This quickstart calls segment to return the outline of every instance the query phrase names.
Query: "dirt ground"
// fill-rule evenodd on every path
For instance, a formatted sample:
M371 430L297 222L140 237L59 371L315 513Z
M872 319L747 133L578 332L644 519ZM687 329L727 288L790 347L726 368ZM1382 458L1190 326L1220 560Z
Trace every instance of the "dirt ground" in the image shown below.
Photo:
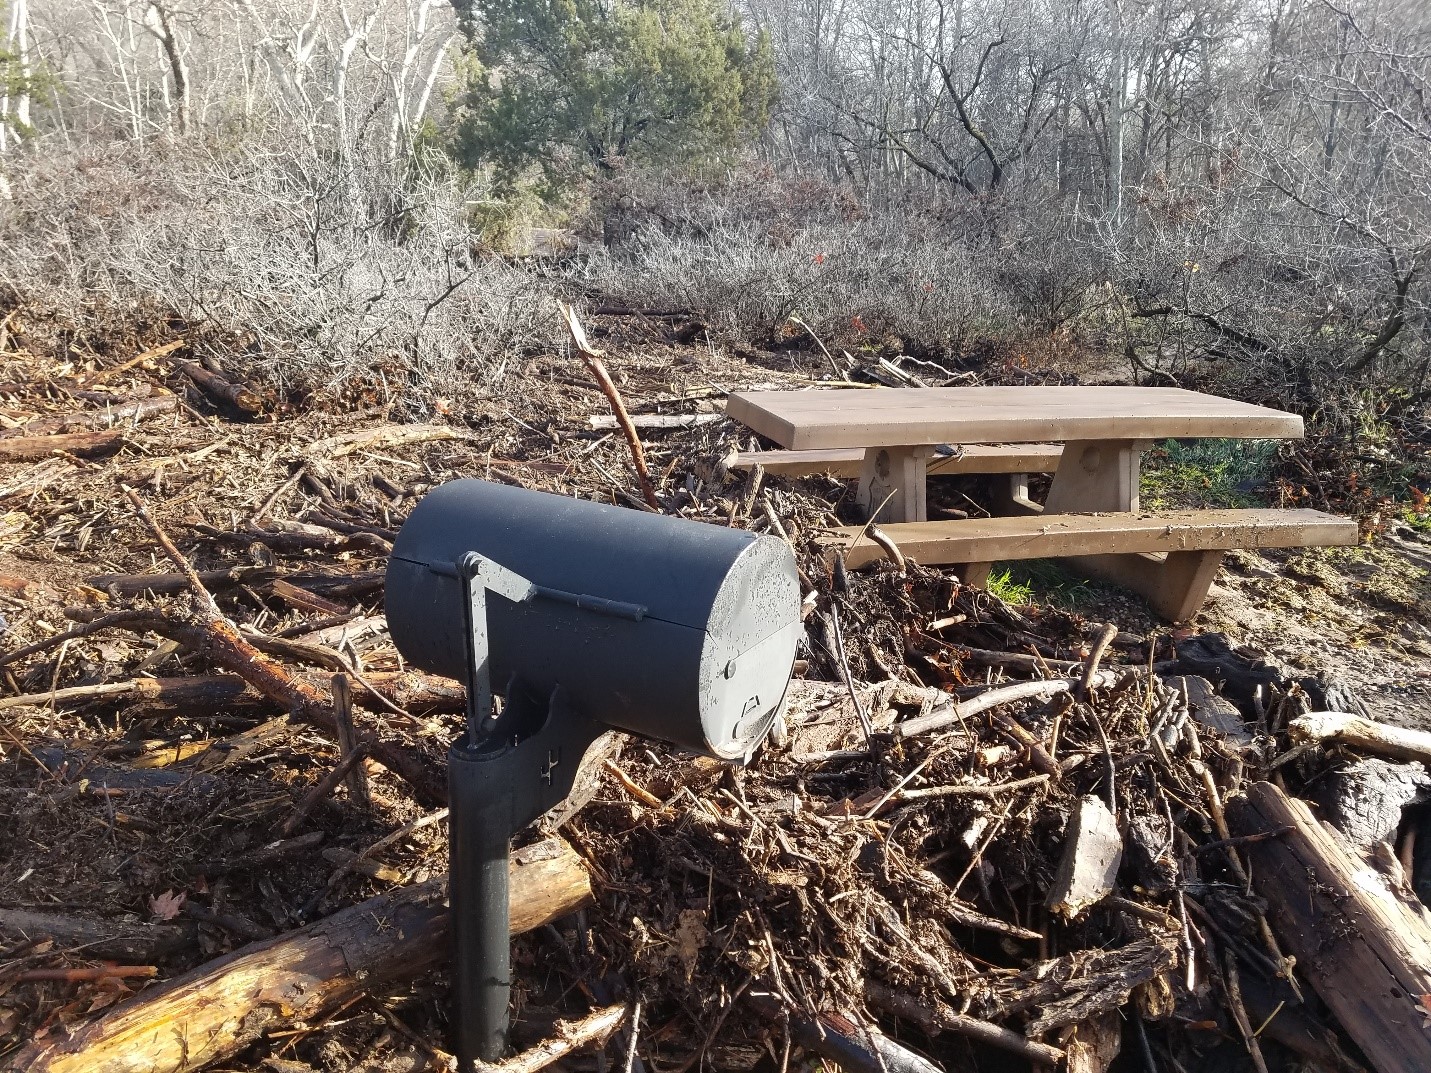
M120 399L178 394L175 410L126 427L123 446L106 458L63 456L0 464L0 659L98 614L181 608L186 597L116 590L112 576L174 571L123 491L134 489L198 571L259 570L218 595L223 612L254 635L302 639L380 614L384 545L422 491L451 478L481 476L634 506L629 456L619 434L591 426L609 410L574 358L538 357L437 406L430 420L453 430L450 437L344 447L343 435L390 423L413 402L356 384L326 404L243 419L204 396L165 355L122 367L79 354L21 353L0 362L0 415L10 424L81 410L78 389ZM418 883L445 870L446 826L387 769L371 767L372 807L357 810L340 791L296 829L313 837L306 849L272 861L256 854L340 756L330 738L305 725L268 726L274 714L249 696L239 705L183 709L106 699L6 705L0 720L0 816L12 830L0 845L0 910L103 915L174 926L176 948L151 955L163 975L317 918L397 884ZM1123 657L1149 661L1191 630L1219 630L1304 674L1331 671L1354 686L1378 718L1431 729L1431 546L1409 529L1391 528L1354 549L1233 555L1198 620L1175 632L1130 597L1100 588L1073 610L1037 590L1027 618L980 635L1002 639L1035 623L1049 659L1080 660L1100 622L1113 622L1131 639ZM809 385L822 364L804 352L735 354L665 343L659 330L615 318L592 327L633 413L717 414L728 390ZM446 1018L441 977L431 977L298 1029L253 1059L267 1069L412 1069L432 1057L414 1037L440 1038ZM200 655L149 631L108 630L80 637L2 667L8 697L37 696L149 677L171 680L213 671ZM691 518L769 528L746 498L748 478L723 464L731 451L752 446L749 434L725 421L645 434L647 456L668 510ZM132 993L135 980L88 985L23 980L53 947L0 946L0 1049L55 1035ZM641 820L628 796L608 782L591 804L593 820L573 834L642 913L649 911L651 862L670 850ZM605 955L583 919L574 930L551 928L519 942L515 960L528 975L526 1036L541 1036L541 1010L559 1008ZM850 488L828 480L768 480L763 491L797 543L850 512ZM413 753L437 768L459 721L454 705L397 713L377 706L359 718L377 736L401 736ZM871 588L870 641L850 661L857 677L880 682L883 660L903 663L903 640L877 632L888 588ZM401 663L385 633L325 638L369 677L398 673ZM702 1010L669 1008L656 1040L694 1046ZM658 791L670 762L664 751L637 751L623 760L631 776ZM635 955L690 978L697 954L680 955L668 938ZM660 912L673 921L714 904L702 878ZM733 1038L716 1068L757 1065L761 1045ZM312 596L274 590L264 568L281 568ZM351 862L396 830L407 834L360 869ZM206 749L227 742L210 760L171 766L185 748ZM155 782L127 788L123 770L158 771ZM739 796L743 783L710 773L709 783ZM812 654L807 678L839 679ZM700 765L682 760L685 780L698 786ZM603 919L633 919L623 899ZM233 735L270 728L237 748ZM839 749L838 736L805 747ZM568 957L572 971L541 969ZM237 1057L226 1068L258 1068Z

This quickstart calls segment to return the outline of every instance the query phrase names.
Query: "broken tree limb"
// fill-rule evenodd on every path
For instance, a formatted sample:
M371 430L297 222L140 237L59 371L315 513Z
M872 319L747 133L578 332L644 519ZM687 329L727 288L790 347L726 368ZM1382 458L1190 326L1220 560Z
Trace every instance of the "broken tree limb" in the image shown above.
M1292 721L1287 728L1294 741L1310 741L1322 744L1342 744L1401 760L1419 760L1431 764L1431 733L1395 727L1355 715L1336 712L1310 712Z
M215 400L229 404L246 413L253 415L260 413L263 408L261 396L245 385L235 382L220 374L214 372L195 361L175 361L175 367L198 386L204 393Z
M616 1004L595 1011L583 1018L573 1021L557 1021L550 1039L515 1056L495 1063L474 1063L475 1073L534 1073L555 1063L564 1057L585 1047L602 1044L627 1018L630 1009L624 1004Z
M178 396L164 395L155 397L138 399L124 404L103 409L39 418L16 428L0 432L0 438L9 439L52 435L90 429L109 429L123 424L134 423L177 409L179 402Z
M302 451L306 457L324 459L337 458L363 450L384 448L419 443L454 440L471 440L477 438L472 432L443 425L386 425L342 434L311 442Z
M628 443L645 502L656 512L662 512L646 463L643 445L627 411L623 400L602 359L604 354L591 346L573 308L560 300L558 305L566 321L573 344L587 369L597 382L607 399Z
M876 1030L864 1027L836 1013L823 1013L814 1018L789 1008L772 993L747 993L744 1000L764 1018L773 1021L787 1020L790 1036L798 1045L835 1063L848 1073L941 1073L940 1069L927 1059L890 1039Z
M1398 889L1351 848L1342 836L1316 818L1305 802L1288 796L1276 786L1266 782L1252 784L1245 795L1229 801L1228 819L1239 835L1292 826L1283 837L1252 843L1245 848L1255 890L1268 904L1268 916L1278 936L1297 961L1297 967L1380 1073L1409 1073L1431 1069L1431 1032L1426 1028L1431 992L1431 915L1409 890Z
M974 697L953 703L950 708L926 716L909 719L897 725L893 731L897 738L906 739L945 728L988 709L1019 700L1042 699L1073 690L1084 682L1081 677L1016 683L991 689ZM1089 688L1105 688L1117 682L1118 672L1100 671L1089 680Z
M1052 1066L1063 1060L1064 1052L1056 1047L1030 1040L1014 1031L956 1012L943 1004L899 991L879 981L869 980L865 984L867 998L876 1007L919 1026L930 1036L944 1030L963 1035L992 1047L1020 1055L1036 1065Z
M3 1073L187 1073L236 1053L282 1025L314 1019L362 993L416 977L446 959L449 926L444 877L364 901L305 928L239 950L150 989L72 1030L66 1038L34 1041L0 1060ZM512 933L528 931L577 910L591 901L590 879L580 858L564 841L552 840L514 855L510 876Z
M36 461L58 453L87 458L93 458L112 453L120 449L124 442L124 433L112 430L40 436L23 436L0 440L0 459L12 461Z
M80 686L0 699L0 710L25 706L67 706L104 701L115 701L144 708L147 714L262 716L283 705L255 690L241 676L224 674L179 678L139 678L128 681ZM389 711L394 704L408 711L432 712L459 712L465 709L465 690L455 681L412 671L395 672L369 672L364 681L389 704L378 704L370 692L358 692L353 697L356 706ZM295 677L320 691L329 677L318 672L304 672Z

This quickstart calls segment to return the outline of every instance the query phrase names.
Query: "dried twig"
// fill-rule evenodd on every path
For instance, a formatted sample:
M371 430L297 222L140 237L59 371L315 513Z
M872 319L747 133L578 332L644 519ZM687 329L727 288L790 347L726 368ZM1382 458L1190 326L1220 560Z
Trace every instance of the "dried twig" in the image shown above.
M585 365L604 393L625 435L646 503L655 511L660 512L661 508L646 462L643 445L626 409L624 402L602 359L604 354L591 346L573 308L560 300L558 305L566 321L574 345Z

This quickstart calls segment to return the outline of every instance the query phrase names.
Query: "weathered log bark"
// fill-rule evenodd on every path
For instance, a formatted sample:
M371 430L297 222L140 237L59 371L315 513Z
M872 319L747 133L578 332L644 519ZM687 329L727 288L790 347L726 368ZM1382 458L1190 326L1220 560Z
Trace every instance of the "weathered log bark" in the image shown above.
M45 458L57 453L65 453L87 458L97 457L117 451L124 443L124 434L116 431L98 431L42 436L24 436L0 440L0 459L15 461L33 461Z
M1240 836L1292 826L1283 837L1247 844L1245 851L1257 893L1269 903L1269 919L1282 944L1296 959L1298 968L1380 1073L1411 1073L1431 1069L1431 1039L1423 997L1431 994L1431 915L1408 890L1394 888L1386 877L1369 866L1336 831L1318 821L1305 802L1289 797L1271 783L1256 783L1229 804L1228 819Z
M189 1073L235 1053L281 1025L312 1020L364 991L373 991L420 974L446 959L449 921L443 900L445 877L368 900L300 930L244 948L140 994L72 1031L64 1040L39 1039L0 1060L0 1070L11 1073ZM511 922L513 934L533 929L576 910L591 900L589 877L579 856L565 843L552 841L545 852L518 854L511 867Z

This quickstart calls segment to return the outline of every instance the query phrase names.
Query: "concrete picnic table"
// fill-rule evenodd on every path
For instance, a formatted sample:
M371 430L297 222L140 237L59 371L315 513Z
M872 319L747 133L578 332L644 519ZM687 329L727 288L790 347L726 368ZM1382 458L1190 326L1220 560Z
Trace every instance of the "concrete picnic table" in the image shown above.
M727 415L790 450L823 453L863 450L858 501L881 529L881 546L892 545L925 564L959 564L966 582L982 583L994 561L1051 556L1064 558L1081 571L1116 582L1145 596L1156 611L1175 621L1188 618L1201 606L1226 550L1233 548L1323 546L1358 542L1356 523L1314 510L1203 510L1150 514L1139 510L1140 457L1153 441L1170 438L1301 438L1304 425L1299 415L1179 388L1110 386L997 386L917 389L767 391L735 392L728 397ZM1063 443L1045 504L1028 499L1026 479L1002 504L1014 517L928 522L926 484L931 456L951 445L978 445L971 450L1003 450L982 445ZM854 528L834 531L849 566L882 554Z
M1304 424L1299 415L1179 388L1110 386L995 386L916 389L765 391L731 393L726 414L788 449L863 448L865 455L859 496L866 510L878 509L877 522L921 521L927 519L925 465L937 445L1064 442L1064 449L1044 510L1052 512L1137 511L1141 453L1155 440L1170 438L1301 438Z

